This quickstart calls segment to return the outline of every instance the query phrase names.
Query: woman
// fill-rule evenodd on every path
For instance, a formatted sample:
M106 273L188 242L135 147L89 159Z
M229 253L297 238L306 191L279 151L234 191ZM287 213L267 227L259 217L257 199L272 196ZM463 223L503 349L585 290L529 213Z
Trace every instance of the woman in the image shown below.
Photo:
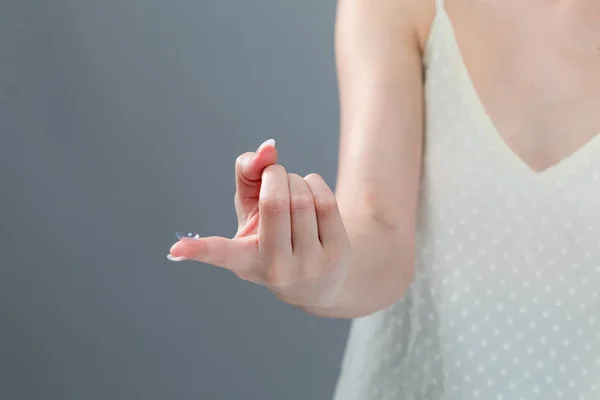
M274 141L268 141L256 152L242 154L236 165L238 232L235 239L184 237L171 248L170 259L191 259L227 268L242 278L268 287L281 299L318 316L354 319L336 395L336 400L600 399L600 134L600 3L596 0L481 1L453 0L338 0L336 47L341 107L340 158L335 196L319 175L297 176L278 164Z

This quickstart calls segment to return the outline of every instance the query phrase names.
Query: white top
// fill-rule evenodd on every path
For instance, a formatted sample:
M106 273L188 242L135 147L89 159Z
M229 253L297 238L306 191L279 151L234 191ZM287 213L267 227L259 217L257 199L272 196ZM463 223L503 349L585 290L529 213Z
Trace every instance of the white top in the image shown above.
M600 399L600 135L596 135L588 144L556 165L537 174L511 151L495 129L474 88L457 45L451 23L440 1L431 30L426 57L426 145L419 212L416 276L405 298L388 309L353 321L334 400L585 400Z

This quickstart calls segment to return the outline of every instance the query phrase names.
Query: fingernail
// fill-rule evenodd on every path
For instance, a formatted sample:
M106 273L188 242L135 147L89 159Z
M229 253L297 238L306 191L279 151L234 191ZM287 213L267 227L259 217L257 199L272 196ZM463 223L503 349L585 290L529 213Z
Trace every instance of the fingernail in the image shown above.
M181 232L177 232L175 233L176 237L180 240L187 239L196 239L200 238L200 234L199 236L198 234L189 232L190 233Z
M275 147L275 140L273 139L269 139L267 140L261 144L257 150L257 153L261 151L264 147L269 146L269 145Z
M183 256L179 256L177 257L170 254L168 254L167 256L167 260L168 259L175 262L183 261L187 260L187 257Z

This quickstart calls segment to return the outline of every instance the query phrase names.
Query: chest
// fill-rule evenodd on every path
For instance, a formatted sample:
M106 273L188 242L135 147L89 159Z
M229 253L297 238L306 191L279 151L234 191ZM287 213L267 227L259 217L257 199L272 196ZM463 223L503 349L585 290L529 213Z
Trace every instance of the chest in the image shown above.
M561 2L532 2L525 5L512 0L504 2L451 0L446 3L446 13L457 49L482 109L491 122L493 131L524 164L538 172L550 168L591 143L600 132L600 2L585 1L572 5Z

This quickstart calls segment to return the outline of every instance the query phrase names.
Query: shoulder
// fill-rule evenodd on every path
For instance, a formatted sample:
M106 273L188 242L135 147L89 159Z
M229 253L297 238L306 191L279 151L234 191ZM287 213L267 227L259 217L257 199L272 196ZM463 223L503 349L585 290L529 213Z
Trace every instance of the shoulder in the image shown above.
M338 20L353 20L353 29L358 25L362 27L367 26L388 29L402 35L405 44L407 44L405 39L410 36L414 45L422 50L427 40L429 29L435 14L437 0L338 0Z
M436 13L436 0L409 0L411 3L413 19L419 47L423 55L428 38L430 34L430 30Z

